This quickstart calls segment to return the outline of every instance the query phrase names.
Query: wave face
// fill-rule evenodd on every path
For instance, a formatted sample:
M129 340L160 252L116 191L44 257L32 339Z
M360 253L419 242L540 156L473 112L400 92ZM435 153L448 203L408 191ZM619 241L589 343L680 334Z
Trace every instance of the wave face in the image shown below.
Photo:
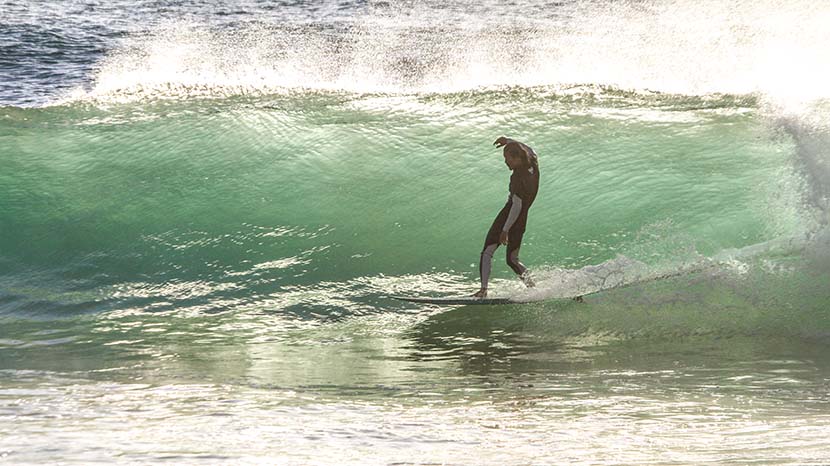
M412 309L384 297L396 293L470 292L474 287L482 238L505 198L509 174L491 140L504 134L528 142L540 155L542 183L522 249L522 260L535 270L543 293L624 284L630 279L687 270L686 276L603 295L586 315L597 318L588 328L636 333L649 330L823 333L830 330L830 320L817 314L828 305L828 102L828 7L798 2L703 2L692 6L677 2L570 3L508 10L496 3L355 3L233 8L182 6L165 13L144 5L128 14L116 6L84 11L90 22L82 28L59 15L47 20L29 3L8 3L17 12L3 36L24 46L2 49L2 60L16 63L0 86L0 253L0 318L63 319L87 314L269 312L295 322L318 322ZM505 266L495 263L495 290L518 293ZM700 320L699 309L730 310L752 316L742 325L733 313ZM558 332L582 332L585 316L557 322ZM798 309L789 325L781 325L780 309ZM629 313L609 320L606 309L629 308ZM682 310L655 318L652 311L677 307Z

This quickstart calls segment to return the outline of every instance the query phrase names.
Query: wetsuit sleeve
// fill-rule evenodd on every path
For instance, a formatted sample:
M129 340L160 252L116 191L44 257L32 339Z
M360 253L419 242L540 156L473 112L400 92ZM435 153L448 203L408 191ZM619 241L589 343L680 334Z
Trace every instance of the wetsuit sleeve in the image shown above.
M508 216L502 229L503 232L508 232L519 216L521 212L522 208L522 200L519 196L515 194L511 194L511 208L508 214Z

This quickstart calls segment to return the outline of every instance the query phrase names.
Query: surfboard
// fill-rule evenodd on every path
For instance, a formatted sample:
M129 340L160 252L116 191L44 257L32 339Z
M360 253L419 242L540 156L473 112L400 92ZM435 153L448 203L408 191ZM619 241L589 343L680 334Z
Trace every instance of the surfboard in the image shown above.
M514 301L508 298L486 298L464 297L442 297L438 298L426 297L418 297L392 296L392 298L403 301L418 303L441 305L495 305L520 304L520 301Z

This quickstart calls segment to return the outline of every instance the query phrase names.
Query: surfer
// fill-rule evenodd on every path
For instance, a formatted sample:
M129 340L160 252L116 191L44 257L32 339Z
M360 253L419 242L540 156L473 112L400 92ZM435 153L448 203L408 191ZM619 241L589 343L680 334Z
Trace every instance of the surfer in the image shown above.
M493 144L497 147L504 147L503 156L506 164L513 173L510 178L508 201L496 217L487 234L481 254L479 267L481 287L472 297L486 298L493 254L500 245L507 245L506 259L509 266L522 280L529 287L533 287L534 283L527 269L519 260L519 251L526 226L528 212L535 199L538 190L539 176L538 157L532 149L524 143L500 136Z

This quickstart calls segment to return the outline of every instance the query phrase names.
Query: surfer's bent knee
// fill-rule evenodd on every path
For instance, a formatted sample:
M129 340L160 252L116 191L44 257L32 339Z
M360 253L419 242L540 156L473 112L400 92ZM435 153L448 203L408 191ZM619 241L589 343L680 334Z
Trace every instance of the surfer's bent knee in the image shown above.
M527 270L519 260L519 250L518 248L508 252L506 256L506 261L509 267L516 273L522 276Z

